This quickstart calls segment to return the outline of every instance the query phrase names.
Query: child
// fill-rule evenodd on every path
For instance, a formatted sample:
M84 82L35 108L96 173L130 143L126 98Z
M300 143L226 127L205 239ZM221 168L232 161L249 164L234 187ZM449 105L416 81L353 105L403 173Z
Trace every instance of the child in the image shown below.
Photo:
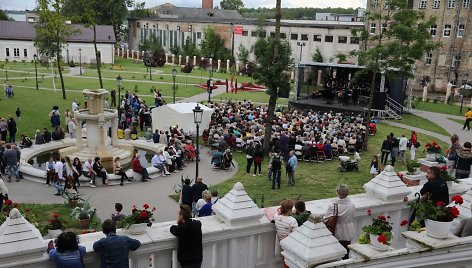
M372 174L372 178L373 178L379 173L378 170L378 157L377 155L373 155L373 157L371 163L370 170L370 174Z
M114 212L111 216L112 221L116 224L116 222L123 220L125 217L125 215L121 213L123 207L121 203L115 203L115 214Z

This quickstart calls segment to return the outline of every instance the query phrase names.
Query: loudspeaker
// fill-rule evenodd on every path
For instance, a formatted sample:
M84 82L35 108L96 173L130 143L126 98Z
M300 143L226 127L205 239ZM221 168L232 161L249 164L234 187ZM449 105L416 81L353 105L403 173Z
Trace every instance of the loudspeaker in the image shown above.
M372 107L372 109L380 110L384 110L385 109L387 93L383 92L374 92Z

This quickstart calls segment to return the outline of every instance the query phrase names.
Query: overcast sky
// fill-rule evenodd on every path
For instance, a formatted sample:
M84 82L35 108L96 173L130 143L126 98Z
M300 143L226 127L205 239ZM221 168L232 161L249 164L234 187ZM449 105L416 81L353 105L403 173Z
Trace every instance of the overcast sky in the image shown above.
M351 7L355 8L360 7L366 7L366 0L292 0L282 0L282 7L318 7L322 8L329 7L342 7L346 8ZM34 0L0 0L0 9L17 10L34 9L36 1ZM188 7L201 7L201 0L146 0L146 6L150 7L169 2L177 6ZM275 0L243 0L246 7L275 7ZM214 4L215 6L219 5L220 0L214 0Z

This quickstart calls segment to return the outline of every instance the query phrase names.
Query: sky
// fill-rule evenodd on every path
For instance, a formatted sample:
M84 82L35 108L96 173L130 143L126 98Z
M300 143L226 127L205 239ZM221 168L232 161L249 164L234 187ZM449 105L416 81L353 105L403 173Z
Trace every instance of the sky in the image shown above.
M355 8L360 7L366 7L366 0L332 0L328 1L324 0L282 0L282 7L317 7L321 8L332 7L340 7L347 8L351 7ZM34 9L36 1L34 0L0 0L0 9L15 10ZM177 6L188 7L201 7L201 0L146 0L146 7L150 7L169 2ZM275 7L275 0L243 0L245 7L251 8L264 7ZM215 6L219 5L220 0L214 0L214 4Z

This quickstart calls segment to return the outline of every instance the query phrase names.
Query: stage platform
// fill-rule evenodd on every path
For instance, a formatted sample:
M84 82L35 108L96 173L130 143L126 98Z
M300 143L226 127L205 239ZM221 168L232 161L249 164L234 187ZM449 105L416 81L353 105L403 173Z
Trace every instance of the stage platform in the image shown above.
M341 103L339 103L335 100L329 102L325 99L321 98L309 98L311 99L295 100L289 101L289 106L301 111L305 111L309 110L327 112L332 111L337 113L340 112L344 113L345 112L351 112L357 115L364 112L364 108L367 108L367 104L355 104L349 103L349 105L344 105Z

